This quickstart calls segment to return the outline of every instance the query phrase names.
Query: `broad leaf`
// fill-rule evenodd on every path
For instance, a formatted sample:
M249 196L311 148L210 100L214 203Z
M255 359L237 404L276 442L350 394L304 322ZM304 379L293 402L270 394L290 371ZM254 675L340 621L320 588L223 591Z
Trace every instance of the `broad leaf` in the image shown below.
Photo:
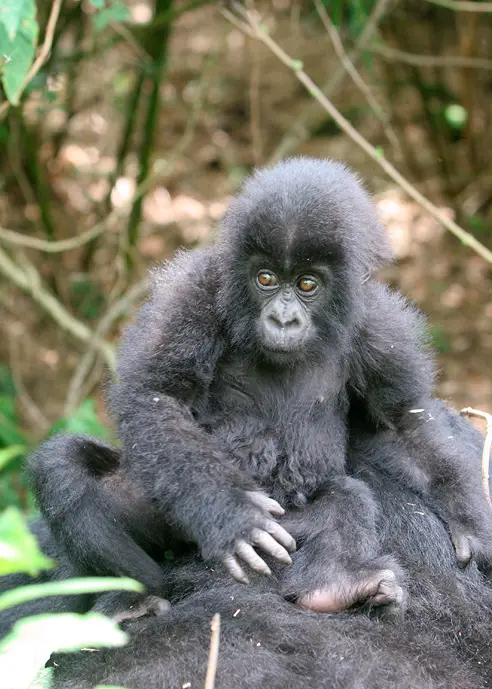
M116 623L97 613L90 613L83 615L64 613L53 615L38 615L22 619L15 624L11 633L0 642L0 673L2 689L25 689L35 680L52 653L77 651L86 648L94 649L105 646L121 646L128 642L128 636L119 629Z
M0 23L0 55L4 56L5 61L1 75L2 83L9 101L14 105L18 105L26 76L34 58L39 29L36 17L36 8L34 0L23 0L24 6L22 19L17 29L15 36L12 40L5 25Z
M0 612L10 607L33 600L54 595L72 595L104 592L121 590L139 592L143 592L144 588L140 583L130 578L116 577L85 577L52 582L38 583L11 589L0 595Z
M38 574L40 570L49 569L54 563L41 552L34 537L29 530L21 513L16 508L12 507L5 510L0 516L0 576L17 572L23 572L34 576Z
M28 2L25 0L1 0L0 5L0 23L6 30L9 40L14 40L18 30L21 21L27 13Z

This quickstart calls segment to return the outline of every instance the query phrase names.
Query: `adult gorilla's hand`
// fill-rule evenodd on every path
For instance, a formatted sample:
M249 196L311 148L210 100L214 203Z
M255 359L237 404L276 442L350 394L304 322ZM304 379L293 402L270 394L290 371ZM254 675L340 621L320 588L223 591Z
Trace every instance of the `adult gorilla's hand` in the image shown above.
M245 564L258 573L269 575L271 571L266 562L258 555L253 546L259 548L282 563L288 565L293 564L289 552L295 552L296 544L294 538L277 522L269 517L269 514L276 517L284 515L284 510L279 503L260 492L248 492L248 496L253 504L264 514L264 519L260 522L261 526L252 528L248 539L238 539L235 543L233 552L227 553L223 559L223 563L228 572L239 582L248 584L249 580L241 564Z

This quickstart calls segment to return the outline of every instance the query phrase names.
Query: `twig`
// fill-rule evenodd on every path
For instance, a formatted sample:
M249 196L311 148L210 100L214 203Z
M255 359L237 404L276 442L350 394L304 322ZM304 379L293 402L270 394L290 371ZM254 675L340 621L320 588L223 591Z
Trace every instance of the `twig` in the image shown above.
M248 23L248 28L253 31L257 39L264 43L278 59L292 71L298 79L345 133L377 163L396 184L400 186L403 190L448 230L460 239L463 244L471 248L488 262L492 264L492 252L471 235L444 214L397 171L395 167L383 157L343 116L322 91L304 71L302 61L291 58L269 35L267 27L260 23L257 18L247 11L239 7L238 9Z
M18 338L9 331L9 356L10 370L17 395L26 412L36 426L38 426L43 434L47 432L51 425L49 421L29 394L23 382L19 369L18 344Z
M214 689L217 666L220 637L220 613L215 613L211 622L211 636L208 665L204 687L204 689Z
M0 239L10 244L38 250L47 253L59 253L69 251L83 246L104 232L109 221L114 216L120 214L115 210L103 220L88 230L75 237L67 239L55 241L49 241L40 239L35 237L27 236L15 231L0 227Z
M490 494L489 481L489 468L492 445L492 414L487 413L470 407L468 407L461 410L461 414L472 416L484 419L486 422L486 432L482 454L482 482L488 503L492 506L492 502Z
M52 45L57 22L63 2L63 0L53 0L50 14L46 28L44 41L33 64L27 73L22 85L21 93L32 79L39 71L47 59L50 53ZM0 105L0 118L5 115L10 106L9 100Z
M103 339L117 320L131 309L135 303L145 296L147 289L147 278L134 284L128 292L122 297L111 305L106 313L101 319L94 331L95 338ZM90 372L95 360L97 352L97 348L95 344L95 340L92 340L87 350L79 362L70 383L65 404L64 415L68 417L79 404L81 393L85 380Z
M113 346L96 337L92 331L83 323L76 319L43 285L39 274L35 268L24 259L24 267L17 264L0 247L0 272L16 286L31 296L53 319L62 328L78 339L85 342L93 342L104 357L106 362L110 368L114 369L115 356Z
M270 158L270 163L275 163L294 152L300 142L307 139L320 120L320 110L318 102L311 102L296 120L292 126L285 134ZM377 0L366 24L355 44L354 49L348 53L348 57L354 66L359 59L376 32L380 23L392 5L396 5L399 0ZM346 68L342 65L322 88L323 93L329 98L339 87L347 75Z
M462 11L467 12L492 13L492 2L479 2L460 0L427 0L427 2L458 12Z
M347 54L335 25L330 18L326 9L321 0L313 0L321 20L329 36L336 54L357 88L361 91L367 102L380 122L387 138L396 151L402 152L399 142L398 137L389 123L389 116L378 103L370 87L364 80L357 70Z
M251 143L252 145L253 158L255 165L261 165L263 158L263 149L261 129L261 109L260 86L261 77L259 57L256 48L257 44L252 42L250 46L251 48L250 52L252 61L249 90L250 118Z
M379 55L389 61L396 61L415 66L429 67L470 68L488 70L492 70L492 61L484 58L453 56L441 56L421 55L394 49L382 44L376 44L369 47L368 51Z

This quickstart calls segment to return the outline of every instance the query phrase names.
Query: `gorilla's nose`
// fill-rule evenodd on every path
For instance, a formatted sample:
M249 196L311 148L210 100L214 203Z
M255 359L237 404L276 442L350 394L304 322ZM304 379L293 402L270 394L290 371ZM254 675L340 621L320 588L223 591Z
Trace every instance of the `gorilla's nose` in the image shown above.
M272 327L282 330L286 329L293 330L298 329L301 325L300 320L297 315L287 314L283 314L275 313L270 315L268 319Z

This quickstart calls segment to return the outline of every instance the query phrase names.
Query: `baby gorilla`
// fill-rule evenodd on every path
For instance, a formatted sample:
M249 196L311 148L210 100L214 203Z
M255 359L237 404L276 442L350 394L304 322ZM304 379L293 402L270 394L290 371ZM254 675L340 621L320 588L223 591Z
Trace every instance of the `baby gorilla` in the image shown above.
M390 260L390 248L371 201L354 176L340 163L308 159L293 159L257 173L247 181L224 218L216 246L179 254L171 263L154 271L149 299L123 338L118 364L118 380L111 385L110 397L122 444L121 462L115 451L86 438L53 439L39 449L29 463L41 511L78 569L89 573L124 574L140 579L154 596L163 594L161 572L150 555L186 542L195 544L206 561L222 562L236 580L247 582L246 566L268 574L275 559L288 565L295 541L276 521L284 506L318 510L323 523L314 553L325 576L311 591L299 591L288 570L284 570L286 595L305 607L334 612L362 603L377 605L402 602L398 562L380 552L376 531L376 511L370 488L345 472L348 417L363 427L396 430L402 448L401 461L395 456L385 469L430 500L450 531L459 561L465 565L473 555L480 566L489 567L492 555L491 515L482 490L475 455L465 456L449 439L444 425L428 422L434 381L433 361L425 346L424 323L418 311L373 278L373 271Z

